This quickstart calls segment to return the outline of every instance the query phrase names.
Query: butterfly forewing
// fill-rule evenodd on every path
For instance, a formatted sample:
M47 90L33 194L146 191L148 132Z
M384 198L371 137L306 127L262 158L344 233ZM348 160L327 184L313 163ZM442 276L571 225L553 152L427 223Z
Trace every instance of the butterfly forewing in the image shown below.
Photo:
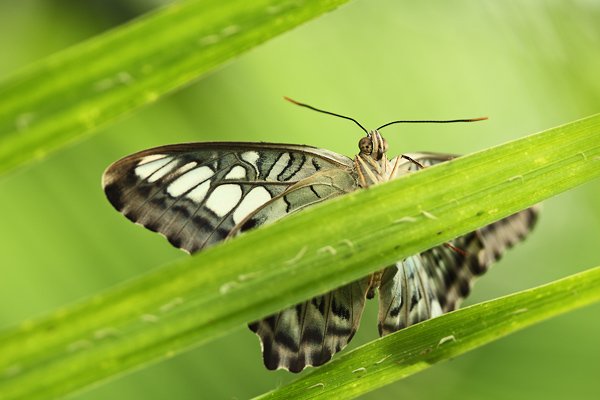
M255 226L270 222L305 206L355 189L355 184L350 172L352 161L348 158L335 153L306 146L268 144L264 143L203 143L165 146L134 154L114 163L105 172L103 181L106 194L110 202L129 219L163 235L174 245L191 253L216 243L244 228ZM311 184L302 184L308 178Z

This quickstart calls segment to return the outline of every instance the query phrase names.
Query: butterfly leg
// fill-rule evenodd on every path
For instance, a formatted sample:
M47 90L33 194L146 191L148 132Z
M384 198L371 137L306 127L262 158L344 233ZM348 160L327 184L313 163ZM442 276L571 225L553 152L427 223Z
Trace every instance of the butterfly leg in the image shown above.
M405 159L421 168L422 169L426 168L425 167L423 164L416 160L410 157L405 155L402 155L399 157Z

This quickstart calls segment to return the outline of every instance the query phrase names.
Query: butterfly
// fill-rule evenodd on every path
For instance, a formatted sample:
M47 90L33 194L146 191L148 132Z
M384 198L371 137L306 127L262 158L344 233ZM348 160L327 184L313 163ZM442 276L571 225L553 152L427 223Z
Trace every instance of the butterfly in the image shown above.
M287 99L300 106L354 121L367 134L358 141L359 153L352 159L334 152L305 145L265 143L223 142L177 144L153 148L127 156L109 166L103 176L104 191L111 204L129 219L165 236L172 245L191 254L254 228L264 225L332 198L406 175L433 165L451 160L454 155L423 152L387 158L387 142L378 131L384 127L399 122L469 122L482 119L439 121L394 121L369 132L357 120ZM366 300L379 295L378 329L381 336L456 309L469 293L474 280L485 272L506 250L525 238L536 222L539 209L532 207L441 245L398 261L373 274L249 324L260 339L265 367L271 370L282 369L300 373L305 367L323 365L347 345L357 330Z

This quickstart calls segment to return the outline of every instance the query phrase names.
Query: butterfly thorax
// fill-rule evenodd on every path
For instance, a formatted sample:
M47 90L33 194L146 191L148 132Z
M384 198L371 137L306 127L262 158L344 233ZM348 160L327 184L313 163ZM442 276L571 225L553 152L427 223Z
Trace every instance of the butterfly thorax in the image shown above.
M363 188L393 179L397 175L399 158L395 158L391 161L387 159L386 154L388 147L387 141L383 138L377 130L373 130L359 141L359 153L354 160L359 185Z
M389 160L386 155L388 148L388 143L381 135L378 130L373 130L359 141L359 153L354 160L357 177L359 185L363 188L393 179L400 173L399 167L403 157L399 156ZM368 288L366 298L372 299L380 285L384 270L383 269L370 275L368 284Z

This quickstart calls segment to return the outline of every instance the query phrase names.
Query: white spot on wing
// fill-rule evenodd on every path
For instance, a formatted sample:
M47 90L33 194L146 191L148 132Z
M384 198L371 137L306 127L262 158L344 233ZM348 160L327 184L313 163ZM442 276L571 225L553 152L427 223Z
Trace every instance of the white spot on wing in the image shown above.
M163 158L167 156L164 154L152 154L154 155L149 155L144 157L138 162L138 166L157 160L158 160Z
M173 197L177 197L206 181L215 174L208 166L202 166L189 171L185 173L173 181L167 188L167 193ZM186 164L182 169L185 167L190 164ZM187 195L190 197L191 193Z
M225 179L244 179L246 176L246 169L241 166L238 165L233 167L225 177Z
M155 182L163 177L173 170L177 164L177 160L171 160L171 162L170 162L158 170L149 177L148 182L152 183Z
M252 189L244 198L235 211L233 215L233 220L236 225L245 218L252 212L270 200L271 200L271 195L263 186L259 186Z
M277 176L286 168L288 163L290 159L290 154L288 153L282 153L275 163L271 169L266 179L269 180L277 180Z
M210 181L206 181L191 191L187 194L187 197L194 201L194 202L199 203L203 201L210 187Z
M197 165L197 162L193 161L186 164L179 168L176 172L181 175L191 169Z
M149 177L154 173L167 164L172 159L169 157L162 157L162 158L145 162L143 158L139 165L135 169L135 174L143 180L147 179ZM147 157L153 157L152 155Z
M225 184L217 187L211 194L206 203L206 207L213 211L217 216L222 217L228 214L240 201L242 194L242 190L240 186L236 184Z
M258 152L253 151L250 151L242 153L240 157L245 161L251 164L254 168L258 176L258 174L259 174L257 162L260 156Z

